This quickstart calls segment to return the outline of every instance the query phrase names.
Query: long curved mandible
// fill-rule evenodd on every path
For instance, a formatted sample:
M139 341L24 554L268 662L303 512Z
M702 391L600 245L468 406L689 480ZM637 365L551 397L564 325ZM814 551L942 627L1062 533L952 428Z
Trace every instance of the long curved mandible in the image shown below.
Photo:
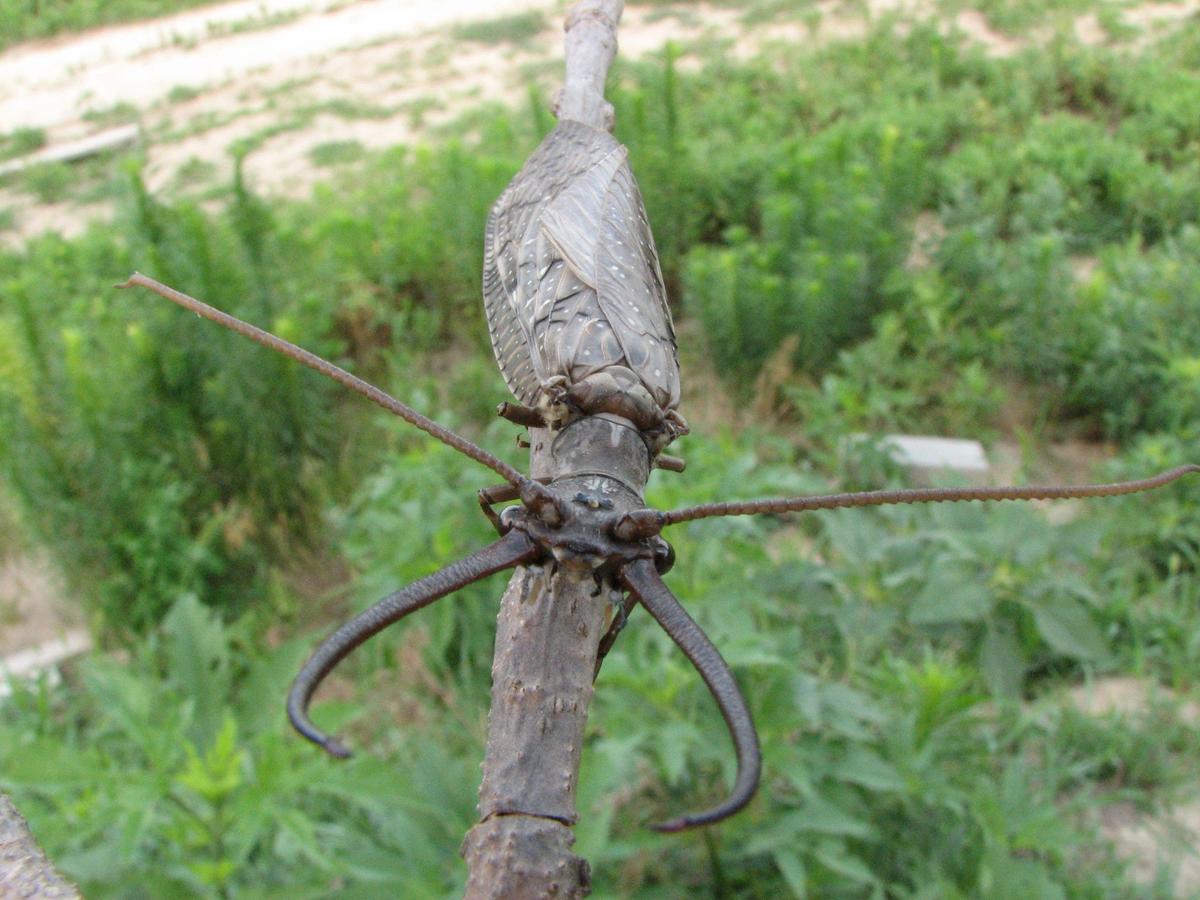
M747 704L727 664L696 622L690 617L659 575L652 560L636 560L623 567L619 575L624 585L659 623L694 665L715 699L731 733L737 755L738 773L732 792L724 802L704 812L684 816L653 826L657 831L672 832L717 822L738 812L750 801L758 786L761 772L761 755L756 731Z
M499 540L476 552L389 595L341 626L316 649L294 679L287 701L287 713L292 726L305 738L317 744L333 756L343 758L350 756L350 751L335 738L322 732L311 722L307 711L311 698L322 681L337 664L361 644L394 622L471 583L489 575L533 560L541 551L524 533L515 530Z

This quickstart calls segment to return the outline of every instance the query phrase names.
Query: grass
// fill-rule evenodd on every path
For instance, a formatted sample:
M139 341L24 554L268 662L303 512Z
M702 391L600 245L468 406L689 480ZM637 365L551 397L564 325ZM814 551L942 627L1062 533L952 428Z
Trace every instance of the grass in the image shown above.
M336 360L519 464L522 455L490 409L504 394L478 308L479 243L487 208L550 124L536 93L525 111L475 110L445 143L376 153L335 141L313 151L327 165L349 158L307 202L265 203L236 178L217 209L150 197L135 172L125 183L118 224L0 254L0 467L21 503L20 523L69 562L75 589L120 657L95 656L59 689L38 686L0 709L0 786L17 797L54 859L93 896L137 888L162 897L296 889L430 897L462 892L457 846L470 823L487 706L496 583L476 586L377 639L347 667L316 718L349 731L365 753L340 768L285 734L276 705L314 636L344 614L289 587L297 556L336 556L354 576L343 589L356 609L490 539L470 495L487 481L477 467L285 363L150 299L108 289L140 267ZM610 84L618 127L642 186L685 347L685 376L735 409L739 427L699 417L681 447L687 474L655 473L646 499L663 508L726 498L882 486L903 477L857 435L901 430L986 436L1010 427L1000 409L1014 391L1047 400L1018 425L1030 445L1065 432L1110 436L1120 455L1102 475L1131 478L1194 458L1200 430L1196 273L1195 33L1182 32L1140 56L1060 42L1001 61L959 47L930 27L738 63L716 57L692 74L665 58L620 66ZM1155 707L1141 720L1097 721L1060 707L1063 688L1111 674L1138 675L1194 699L1200 667L1200 522L1195 483L1147 496L1098 502L1066 524L1019 505L857 510L803 518L697 522L670 534L679 558L669 582L735 668L763 737L766 782L752 807L702 840L651 835L641 824L719 797L728 781L730 753L705 688L648 617L630 623L601 672L584 754L577 850L593 862L598 896L875 896L1170 897L1169 885L1137 886L1087 823L1097 807L1119 800L1159 809L1185 793L1196 728ZM939 236L917 262L911 251L918 219ZM1070 267L1080 253L1096 259L1082 279Z
M20 128L0 136L0 162L30 154L44 147L46 142L46 136L43 130L38 128Z
M287 10L269 14L262 12L256 15L230 22L209 22L206 27L207 36L211 39L278 27L298 20L304 14L298 10Z
M110 127L127 124L137 123L140 118L140 111L131 104L123 101L109 106L89 109L83 113L82 118L86 121L101 127Z
M167 102L171 104L180 104L185 103L195 98L201 94L201 90L193 87L181 85L177 85L168 92L167 98Z
M20 191L45 204L71 202L82 205L114 200L123 193L125 161L136 158L136 151L114 151L71 162L48 162L35 164L19 172L0 177L0 182L12 189Z
M42 203L52 203L64 201L72 192L75 186L74 167L68 163L41 163L27 169L20 175L20 179L26 189Z
M40 0L3 0L0 4L0 49L24 41L44 38L66 32L82 31L94 27L167 15L202 5L206 0L80 0L59 0L53 3L47 3Z
M182 192L192 189L210 187L216 182L217 166L210 161L193 157L181 166L177 171L173 180L173 192Z
M524 13L489 20L460 24L451 31L456 40L490 44L510 43L520 46L526 45L548 29L549 24L544 13L539 11Z
M361 160L365 154L365 149L359 141L331 141L320 144L312 148L309 152L309 157L313 165L321 167L328 167L347 164Z

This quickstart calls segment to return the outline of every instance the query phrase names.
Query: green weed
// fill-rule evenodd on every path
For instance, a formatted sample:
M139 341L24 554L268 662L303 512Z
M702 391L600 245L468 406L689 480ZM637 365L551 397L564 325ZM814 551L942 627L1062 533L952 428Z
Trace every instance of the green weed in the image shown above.
M131 104L124 102L120 102L107 107L89 109L82 114L83 119L99 126L107 127L139 122L140 114L139 110Z
M213 162L193 157L178 168L173 179L174 187L176 191L208 185L213 182L217 173L217 167Z
M453 36L458 40L492 44L499 43L526 44L546 30L548 26L546 16L540 10L484 21L467 23L454 27Z
M195 98L200 95L201 90L194 87L182 85L177 85L170 90L167 95L167 99L168 103L175 104L185 103Z
M46 136L44 130L37 128L20 128L0 136L0 161L24 156L42 148L46 142Z
M255 15L242 19L230 22L211 22L206 25L206 31L209 38L240 34L277 27L295 21L300 18L303 13L299 10L282 10L271 14L261 11Z
M57 865L90 896L118 896L133 889L165 896L219 897L249 891L334 890L351 882L362 890L409 896L461 890L461 876L443 853L431 852L465 828L472 816L471 771L420 744L389 762L366 756L348 765L337 763L285 733L279 700L305 649L297 641L247 654L247 632L226 626L192 597L174 604L163 625L126 665L101 659L85 663L71 691L21 687L0 713L2 787L15 796ZM343 722L362 714L356 704L321 704L319 715Z
M135 20L164 15L203 4L203 0L94 0L65 0L51 4L32 0L1 0L0 5L0 49L22 41L47 37L64 32L81 31L95 26Z
M67 199L75 187L75 171L69 163L40 163L30 167L19 175L20 184L42 203L56 203Z
M364 155L365 149L359 141L335 141L327 142L314 146L309 152L309 157L313 164L322 167L341 165L360 160Z

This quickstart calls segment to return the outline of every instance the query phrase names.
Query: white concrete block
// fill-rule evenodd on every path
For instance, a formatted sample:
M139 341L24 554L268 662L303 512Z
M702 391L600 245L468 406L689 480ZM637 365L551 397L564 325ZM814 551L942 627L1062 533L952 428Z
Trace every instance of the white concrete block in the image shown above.
M888 435L879 442L897 463L908 468L926 471L948 470L970 476L977 476L989 472L989 464L982 444L974 440L926 436Z

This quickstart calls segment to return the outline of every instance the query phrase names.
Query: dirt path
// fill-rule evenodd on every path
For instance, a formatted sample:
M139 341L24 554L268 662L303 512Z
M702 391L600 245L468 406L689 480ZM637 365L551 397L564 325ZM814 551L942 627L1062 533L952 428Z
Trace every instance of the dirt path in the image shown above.
M199 196L228 181L235 147L247 151L246 171L255 190L272 195L305 196L332 166L355 161L365 151L420 139L467 108L486 102L525 103L530 82L543 82L547 94L558 81L563 0L237 0L165 18L17 46L0 54L0 136L20 128L41 130L50 145L76 139L119 123L138 123L147 180L154 191ZM669 39L685 47L682 65L692 64L685 49L707 41L726 41L734 54L751 54L766 42L795 44L858 39L874 22L890 15L898 27L941 14L942 27L998 56L1017 52L1024 40L997 32L985 16L952 0L823 0L786 7L749 0L741 7L689 2L628 5L621 27L621 55L627 59L658 52ZM90 220L111 216L111 188L102 183L105 173L79 168L41 174L41 180L12 178L0 183L0 240L12 246L44 231L78 234ZM1148 32L1180 24L1200 6L1200 1L1135 5L1121 0L1123 20ZM1105 39L1092 15L1066 23L1093 42Z
M0 56L0 122L49 130L77 124L82 113L123 103L146 108L180 90L204 90L267 68L289 68L298 73L320 65L321 58L354 47L409 38L457 23L553 7L544 0L368 0L348 4L327 0L239 0L162 19L110 28L50 42L22 45Z
M326 174L321 147L346 154L412 141L465 108L489 101L524 103L528 84L561 55L561 3L543 0L240 0L168 18L13 48L0 56L0 134L20 128L41 129L50 144L76 139L116 123L136 122L141 128L147 178L153 190L197 193L228 180L234 146L253 147L245 166L256 191L300 197ZM48 230L77 234L88 220L107 215L109 203L81 184L52 197L12 180L0 188L0 224L4 239L11 244ZM654 7L631 7L622 26L622 54L628 58L659 50L666 41L719 35L737 28L738 11L690 7L686 16L665 17ZM465 36L454 29L482 18L493 24Z

